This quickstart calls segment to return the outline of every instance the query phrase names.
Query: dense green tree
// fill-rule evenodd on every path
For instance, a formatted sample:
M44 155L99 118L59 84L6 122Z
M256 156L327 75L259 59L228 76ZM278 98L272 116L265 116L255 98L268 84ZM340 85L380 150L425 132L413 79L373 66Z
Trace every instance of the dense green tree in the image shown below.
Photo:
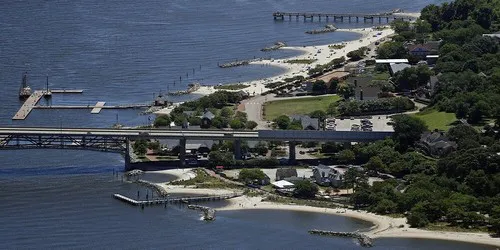
M384 42L378 49L377 54L377 58L384 59L392 59L405 58L408 54L406 49L402 42Z
M158 152L160 150L161 146L159 142L160 141L153 141L151 142L150 142L146 145L148 145L147 148L148 148L154 151L154 152Z
M337 88L337 91L338 95L342 96L346 100L355 95L355 91L354 86L352 83L344 82L340 84L339 84Z
M321 121L325 119L327 116L326 112L322 110L316 110L312 112L308 115L312 118L317 118Z
M245 128L251 130L252 130L258 126L257 122L253 121L247 121L245 124Z
M228 107L225 107L220 110L220 116L227 118L231 118L234 114L234 110L233 112L232 108Z
M380 157L376 156L372 156L374 157L371 157L367 164L365 166L368 170L377 171L384 171L386 168L385 164L383 162Z
M355 159L355 155L353 151L348 149L344 150L343 150L338 153L338 158L339 162L344 163L350 163L354 161Z
M288 129L289 126L291 122L290 118L286 115L282 115L274 119L274 121L276 125L279 129L284 129L282 130Z
M169 116L167 115L161 115L156 117L154 123L154 127L164 127L169 126L171 121Z
M429 221L424 213L416 212L412 212L407 216L407 220L408 224L412 227L424 227L428 225L429 223Z
M319 189L317 185L307 180L302 180L295 183L294 196L300 198L305 198L307 199L314 198Z
M147 152L148 146L147 146L148 144L146 140L136 140L133 145L133 149L136 154L140 156L144 156Z
M326 83L322 80L318 80L314 82L312 86L312 91L317 94L322 94L326 93L327 89Z
M427 125L421 120L419 118L407 115L396 115L392 117L394 123L393 128L394 126L394 132L393 139L398 143L401 150L406 150L410 146L411 146L418 140L419 140L422 133L427 130Z
M209 162L211 166L216 166L221 165L226 167L231 166L233 166L235 163L234 157L232 153L231 152L215 151L212 150L209 154Z
M233 119L229 124L230 128L237 130L239 129L243 129L245 126L245 125L241 120L237 119Z
M258 142L255 147L255 149L254 147L256 153L260 155L266 155L268 151L268 146L266 142Z
M251 182L255 180L263 181L266 177L265 173L260 169L254 168L251 169L242 169L239 173L238 179L241 181L246 183Z

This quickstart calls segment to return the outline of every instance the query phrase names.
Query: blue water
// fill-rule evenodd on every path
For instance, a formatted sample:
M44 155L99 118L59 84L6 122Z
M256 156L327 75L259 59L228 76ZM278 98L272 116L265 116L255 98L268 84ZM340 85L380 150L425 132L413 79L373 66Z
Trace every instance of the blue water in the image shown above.
M100 115L91 115L85 110L35 110L26 121L12 122L11 118L20 106L17 95L22 72L29 71L30 85L35 89L44 88L45 75L50 75L50 87L84 89L84 95L55 95L51 103L87 105L101 100L111 104L147 102L159 91L185 89L187 84L196 81L206 84L231 83L272 76L280 73L282 69L263 66L249 66L227 69L219 69L216 63L256 57L280 58L298 55L295 51L260 52L261 48L271 45L277 41L284 41L291 45L316 45L356 39L360 36L346 31L314 36L306 35L304 31L321 27L326 23L308 23L294 21L274 22L271 15L275 11L382 12L395 8L416 11L434 0L408 1L381 0L374 4L361 0L315 1L282 0L156 1L90 1L21 1L0 1L0 125L31 126L93 126L108 127L116 122L116 115L124 125L139 125L147 122L148 116L139 116L137 110L119 111L104 110ZM148 190L122 180L121 176L112 174L123 168L123 158L117 154L63 150L0 151L0 249L62 248L135 249L142 248L181 249L360 249L352 240L307 235L307 229L316 228L344 231L369 228L367 223L343 217L285 211L220 211L216 222L208 223L199 220L200 214L177 205L147 208L143 211L118 202L111 197L114 192L135 196L138 190L142 198ZM492 249L476 245L444 241L401 239L382 239L376 241L376 249ZM145 178L153 181L170 180L171 176L148 174ZM366 27L370 24L346 24L336 24L342 28ZM174 97L171 101L181 101L196 98L195 96ZM222 202L210 204L216 207L224 206Z

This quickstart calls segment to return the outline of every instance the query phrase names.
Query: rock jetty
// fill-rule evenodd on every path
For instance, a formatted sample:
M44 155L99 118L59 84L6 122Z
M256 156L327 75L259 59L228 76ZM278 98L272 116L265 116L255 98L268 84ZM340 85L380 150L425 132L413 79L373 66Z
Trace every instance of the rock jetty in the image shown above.
M304 33L309 34L319 34L333 32L337 30L337 28L333 25L331 24L327 24L329 25L326 25L324 29L316 30L307 31Z
M269 51L277 50L281 48L286 46L287 45L283 42L276 42L273 46L264 48L260 50L264 52Z
M174 96L184 95L189 94L196 91L200 88L201 84L199 83L192 83L188 85L188 89L186 90L169 93L169 95Z
M167 197L168 195L167 191L159 185L154 183L143 180L138 180L134 182L136 183L152 189L157 193L159 197Z
M212 208L204 206L196 205L188 205L188 208L191 209L195 210L199 210L203 212L203 219L207 221L211 221L215 220L215 210Z
M330 236L345 237L354 238L358 240L361 246L366 247L372 247L373 245L372 239L366 235L358 232L340 232L330 231L318 230L315 229L307 231L311 234Z

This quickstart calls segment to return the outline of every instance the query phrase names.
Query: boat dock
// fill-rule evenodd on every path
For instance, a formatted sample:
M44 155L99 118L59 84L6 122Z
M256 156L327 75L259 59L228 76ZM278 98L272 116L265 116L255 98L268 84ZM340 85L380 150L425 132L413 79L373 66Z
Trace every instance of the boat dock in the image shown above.
M45 94L45 91L34 91L23 104L16 114L14 115L13 120L24 120L30 113L35 106L39 101Z
M105 102L97 102L93 109L91 110L91 114L99 114L104 106L105 104Z
M70 90L62 89L52 89L50 90L52 93L63 94L82 94L84 90L74 90L68 89Z
M135 200L120 194L115 194L112 196L116 199L124 202L134 206L147 206L159 204L174 203L179 203L181 202L186 203L204 201L209 201L224 200L242 196L239 194L226 195L212 196L187 197L171 198L162 198L147 200Z
M79 94L83 93L83 90L59 89L55 89L57 90L37 90L32 93L25 101L21 107L11 120L25 120L30 113L31 113L32 109L39 107L37 104L42 97L47 95L48 96L55 93L56 94Z

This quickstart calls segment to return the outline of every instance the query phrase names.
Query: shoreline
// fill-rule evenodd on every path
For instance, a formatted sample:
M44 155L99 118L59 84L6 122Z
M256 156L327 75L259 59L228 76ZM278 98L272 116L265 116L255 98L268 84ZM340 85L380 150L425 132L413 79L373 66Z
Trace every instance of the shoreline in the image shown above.
M361 210L358 211L345 208L325 208L297 205L284 204L264 201L261 201L261 197L251 197L244 196L235 198L229 200L230 204L217 210L223 211L260 209L261 210L283 210L307 212L327 214L332 215L343 216L368 222L374 224L364 234L374 239L385 238L403 238L428 239L454 241L464 242L485 245L489 246L500 247L500 238L493 238L487 233L474 233L462 232L440 231L433 231L414 228L410 228L406 221L406 218L394 218L387 216L379 215ZM400 227L402 225L405 227Z
M282 50L293 50L302 52L300 55L291 57L276 59L255 61L250 63L250 65L264 65L282 68L285 72L271 77L243 82L224 84L225 85L243 84L249 87L240 90L245 91L251 95L258 95L271 89L265 87L266 84L282 80L286 78L302 75L307 76L308 68L313 68L319 64L325 64L336 58L344 56L347 60L347 53L349 52L371 44L386 38L395 32L387 24L382 26L387 28L383 30L375 30L376 26L365 28L339 29L335 31L356 33L361 35L359 39L314 46L286 46L279 49ZM193 92L193 94L204 95L208 95L218 91L212 86L201 86L198 90ZM308 64L291 64L285 62L288 60L293 60L295 59L317 59L314 63ZM330 50L329 45L334 45L343 44L346 46L341 49L334 49Z
M443 240L464 242L485 245L489 246L500 247L500 238L493 238L487 233L477 233L442 231L432 231L414 228L410 228L405 218L396 218L372 213L361 210L355 210L344 208L325 208L291 204L286 204L264 201L261 196L251 197L245 195L227 200L229 204L216 210L222 211L259 209L260 210L286 210L327 214L332 215L343 216L368 222L373 225L364 233L368 236L374 239L381 238L404 238L427 239ZM209 194L217 195L234 194L237 190L225 189L215 189L199 188L184 186L169 185L169 182L156 182L155 184L163 189L167 193ZM175 170L151 171L156 173L173 175L181 179L189 179L195 176L191 169L173 169Z

